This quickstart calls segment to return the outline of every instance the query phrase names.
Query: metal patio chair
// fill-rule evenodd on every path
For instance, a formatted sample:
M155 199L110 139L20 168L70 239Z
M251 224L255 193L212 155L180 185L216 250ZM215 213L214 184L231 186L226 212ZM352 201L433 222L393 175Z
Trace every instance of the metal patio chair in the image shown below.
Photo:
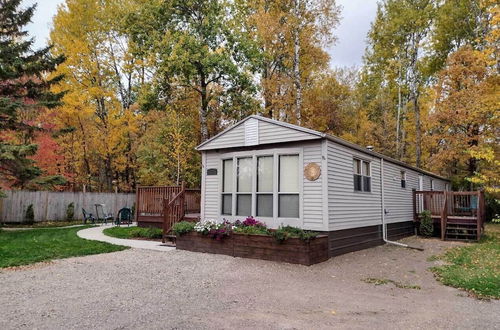
M114 218L112 214L107 212L106 213L106 208L105 204L95 204L97 221L100 221L106 224L109 219L111 223L114 221Z
M84 208L82 208L83 216L83 221L85 225L89 220L89 222L94 223L96 222L96 218L90 213L86 212Z
M128 227L132 222L132 212L130 208L126 207L123 208L118 211L118 213L115 222L115 224L119 226L123 223L127 223Z

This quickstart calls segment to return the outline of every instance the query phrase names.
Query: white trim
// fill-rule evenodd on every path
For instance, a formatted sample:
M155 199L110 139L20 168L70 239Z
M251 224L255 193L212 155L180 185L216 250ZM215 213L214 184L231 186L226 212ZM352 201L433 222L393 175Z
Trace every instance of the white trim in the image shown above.
M206 152L202 152L201 156L202 158L202 166L201 187L201 196L200 215L200 219L204 219L205 217L205 207L206 187L206 173L207 169L206 164L206 156L207 158Z
M328 144L326 139L323 139L321 147L321 173L323 201L323 208L322 206L323 214L323 224L322 228L325 232L329 230L329 222L328 193L328 183L329 179L328 162Z

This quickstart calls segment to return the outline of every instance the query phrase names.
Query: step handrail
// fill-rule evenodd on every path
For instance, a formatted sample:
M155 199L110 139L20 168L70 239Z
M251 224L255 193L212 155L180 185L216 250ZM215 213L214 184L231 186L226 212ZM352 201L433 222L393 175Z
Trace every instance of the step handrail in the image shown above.
M164 210L163 233L163 238L162 240L164 244L166 237L172 229L173 225L178 222L184 217L185 213L185 204L184 206L185 192L186 190L184 181L181 185L181 190L169 200L166 197L164 200Z

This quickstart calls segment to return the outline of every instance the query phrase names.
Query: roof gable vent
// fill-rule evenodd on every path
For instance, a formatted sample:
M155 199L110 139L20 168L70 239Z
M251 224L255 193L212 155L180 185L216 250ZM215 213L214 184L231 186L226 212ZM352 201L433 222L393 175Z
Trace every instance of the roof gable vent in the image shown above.
M258 124L258 120L254 118L251 118L244 122L245 130L245 143L244 141L245 146L259 145L258 144L259 139L258 134L259 136L258 131L259 126Z

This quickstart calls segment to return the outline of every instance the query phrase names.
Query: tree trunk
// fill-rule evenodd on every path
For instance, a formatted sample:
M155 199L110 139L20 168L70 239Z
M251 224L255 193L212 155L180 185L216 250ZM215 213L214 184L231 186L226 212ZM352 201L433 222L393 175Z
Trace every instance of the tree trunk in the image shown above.
M416 144L415 148L416 154L416 167L420 168L421 166L421 129L420 110L418 100L418 93L416 93L413 98L413 102L415 115L415 119L416 139Z
M294 30L294 50L293 65L294 81L296 92L295 105L297 124L301 124L302 89L300 73L300 27L299 29L300 21L300 13L299 8L300 4L300 0L294 0L294 13L297 24Z

